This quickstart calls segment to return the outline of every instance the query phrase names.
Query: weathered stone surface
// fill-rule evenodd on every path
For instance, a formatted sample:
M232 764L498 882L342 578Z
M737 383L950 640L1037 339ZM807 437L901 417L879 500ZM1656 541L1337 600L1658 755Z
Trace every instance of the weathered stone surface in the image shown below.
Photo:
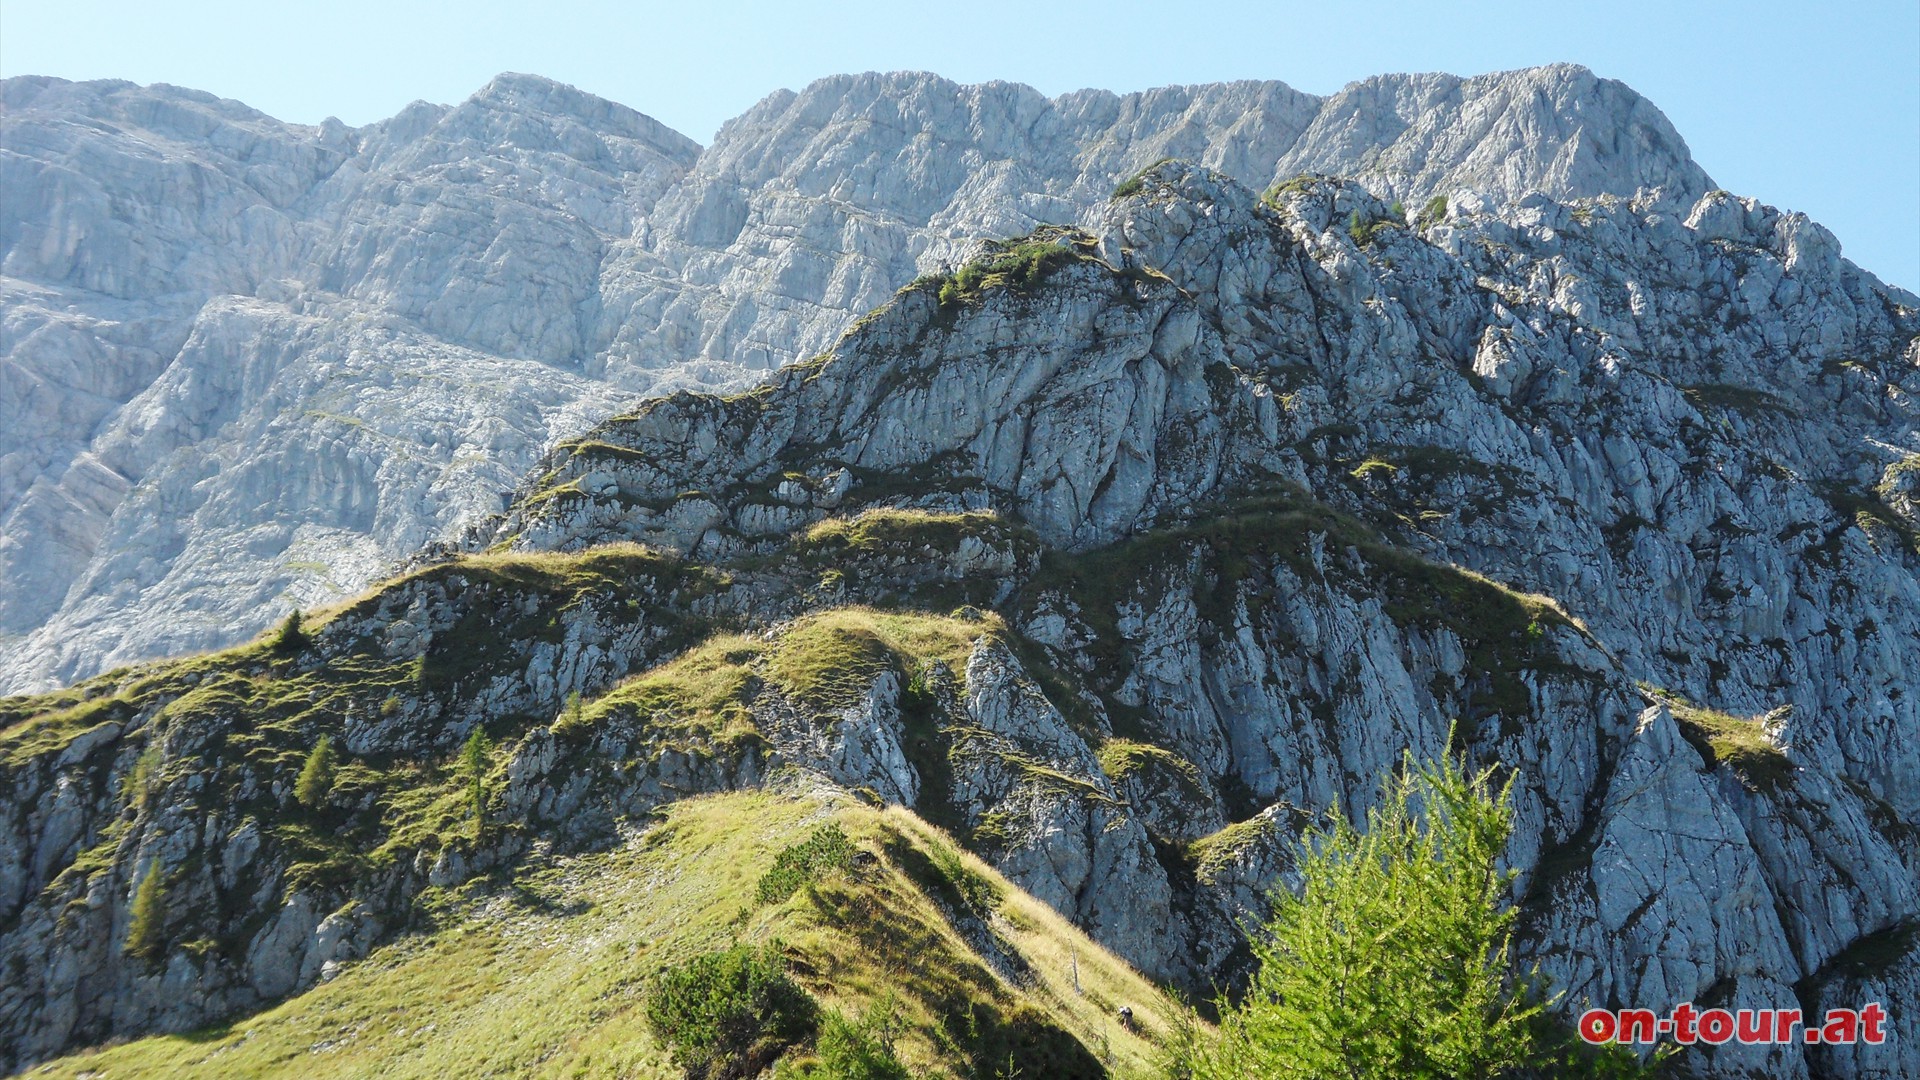
M1785 1005L1839 954L1913 919L1916 719L1909 672L1920 669L1920 557L1896 504L1915 445L1920 305L1842 262L1795 258L1777 212L1714 192L1680 209L1663 199L1521 202L1400 227L1371 193L1337 181L1297 185L1267 207L1217 173L1171 164L1089 219L1094 232L1042 285L942 303L933 286L906 291L819 362L784 372L752 400L675 395L599 428L593 439L617 449L551 455L554 486L585 469L611 470L625 499L652 504L686 490L750 492L779 475L823 476L843 467L925 477L916 505L999 506L1056 549L1093 552L1186 521L1197 530L1188 565L1089 612L1067 592L1027 591L1017 624L1152 722L1152 742L1193 767L1199 817L1245 821L1224 791L1278 821L1336 805L1362 811L1404 749L1439 753L1450 720L1465 719L1474 747L1520 772L1514 858L1528 894L1530 949L1570 1001ZM1537 618L1526 632L1558 658L1550 665L1486 652L1485 628L1438 611L1409 626L1408 566L1329 518L1294 559L1207 589L1209 517L1272 491L1309 491L1426 553L1559 600L1577 623ZM1103 924L1088 905L1099 852L1075 839L1090 822L1121 838L1128 829L1084 799L1070 814L992 765L1028 752L1064 777L1083 774L1073 752L991 733L974 777L1009 873L1147 968L1178 977L1159 936ZM717 554L750 546L628 511L629 501L568 497L529 504L471 540L573 548L616 537ZM1233 830L1188 919L1180 957L1231 965L1231 919L1285 862ZM1727 709L1754 757L1721 761L1643 697L1639 682ZM1724 1075L1796 1075L1810 1064L1796 1047L1703 1051L1698 1064ZM1164 870L1114 859L1130 889L1157 905ZM1102 799L1177 787L1091 782ZM1499 353L1506 380L1482 382L1475 359ZM1122 817L1164 822L1162 805Z
M0 959L27 977L0 987L0 1029L13 1060L250 1009L374 945L418 891L511 861L524 841L599 844L671 799L801 775L942 815L1013 878L1150 972L1201 987L1242 970L1236 928L1287 875L1291 835L1331 807L1363 813L1402 753L1466 752L1513 768L1526 952L1574 1005L1714 1004L1918 1008L1911 930L1920 914L1920 578L1912 493L1920 451L1920 301L1852 267L1818 225L1708 187L1630 96L1567 68L1475 81L1384 79L1321 103L1269 86L1060 98L896 76L843 79L768 100L698 157L638 120L538 82L506 79L456 111L419 107L372 131L309 135L393 154L436 139L449 189L333 171L311 183L420 209L456 265L523 279L542 312L481 311L496 278L415 280L378 256L395 245L306 231L335 278L239 288L224 255L191 268L203 299L122 298L154 271L105 272L36 233L6 325L44 327L7 344L32 362L134 339L133 321L179 316L179 342L58 466L24 465L15 517L71 544L0 547L32 634L90 613L102 641L154 596L191 611L212 583L266 612L257 562L283 560L308 535L258 507L304 506L363 570L469 520L464 547L546 553L637 539L730 569L686 594L651 579L560 607L457 562L404 578L326 627L302 664L368 657L421 667L391 696L331 707L345 753L446 756L482 721L524 721L490 811L529 829L409 856L338 886L292 888L285 845L240 805L286 805L291 777L250 773L216 801L194 763L236 719L214 710L165 725L167 783L136 808L120 792L164 701L10 764L0 843ZM756 737L728 743L622 715L581 732L543 721L683 646L681 616L766 634L814 606L885 602L982 578L1016 640L982 633L961 671L931 670L919 701L953 745L935 761L908 735L901 672L884 671L841 713L821 717L763 686L751 700ZM981 253L969 236L1078 213L1086 232L1042 231L1071 250L1037 279L942 299L939 279L903 291L814 362L783 369L752 395L656 397L537 458L533 448L604 413L654 356L736 361L770 341L819 345L905 275ZM173 910L244 910L244 946L138 964L119 953L133 881L153 863L184 869ZM1001 528L933 546L848 554L831 582L794 533L871 505L1000 513ZM1870 1052L1723 1047L1689 1062L1710 1076L1920 1073L1910 1041ZM1285 184L1266 202L1225 175L1269 158L1282 172L1364 146L1382 149L1383 172ZM582 223L598 237L593 300L569 256L515 239ZM944 190L914 132L966 130L968 173ZM479 456L532 477L505 512L453 463ZM1016 144L1027 130L1088 134L1066 180ZM1578 99L1646 137L1589 143L1553 104ZM1219 166L1161 165L1120 199L1105 192L1135 157L1173 148ZM269 122L187 95L177 107L217 131ZM451 682L426 675L483 632L492 650ZM60 662L32 671L83 671L105 656L82 632ZM199 642L238 632L232 609L209 603ZM551 170L564 221L523 184ZM506 235L496 263L469 230ZM60 95L171 94L52 86ZM1494 132L1463 150L1452 129Z
M0 612L0 690L42 689L134 660L234 643L303 607L355 592L427 540L449 537L489 510L553 439L580 431L637 391L738 384L830 346L845 327L917 275L961 260L974 241L1079 217L1137 168L1167 156L1197 159L1257 188L1305 169L1355 174L1379 192L1411 201L1466 185L1500 200L1538 189L1564 198L1658 187L1687 198L1710 186L1664 118L1630 90L1573 66L1474 77L1380 76L1324 100L1269 81L1046 97L1013 83L964 86L923 74L842 76L774 94L729 124L706 150L634 111L534 76L503 75L457 107L418 104L367 128L285 125L237 103L177 87L7 79L0 128L0 309ZM760 511L744 527L778 527Z

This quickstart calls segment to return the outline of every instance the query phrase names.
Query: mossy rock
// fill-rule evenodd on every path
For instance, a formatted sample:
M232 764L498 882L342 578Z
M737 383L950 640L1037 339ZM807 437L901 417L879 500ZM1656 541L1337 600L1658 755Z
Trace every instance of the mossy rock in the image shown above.
M1753 790L1773 795L1791 787L1799 767L1764 734L1765 717L1742 717L1700 706L1673 692L1649 687L1644 689L1669 708L1682 735L1700 755L1709 769L1725 765Z

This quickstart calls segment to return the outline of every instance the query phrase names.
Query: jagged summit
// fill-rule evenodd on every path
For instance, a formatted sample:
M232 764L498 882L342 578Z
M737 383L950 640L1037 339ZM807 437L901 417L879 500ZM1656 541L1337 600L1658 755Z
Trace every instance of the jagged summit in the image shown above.
M801 90L772 94L718 135L709 162L752 181L806 170L811 159L790 157L798 138L816 145L846 141L848 125L875 125L909 134L926 129L938 143L965 145L1000 131L1023 141L1017 147L985 144L985 154L1039 155L1050 140L1082 155L1185 157L1222 170L1257 189L1307 170L1356 176L1389 198L1424 199L1446 187L1469 186L1501 200L1537 190L1559 197L1630 195L1643 188L1663 188L1687 202L1713 187L1660 110L1622 83L1599 78L1579 65L1559 64L1466 78L1442 74L1382 75L1359 81L1326 98L1303 93L1274 80L1163 87L1126 94L1084 89L1049 99L1025 84L1002 82L965 85L922 71L824 77Z
M1354 176L1391 202L1471 189L1496 204L1536 187L1558 199L1660 186L1683 205L1709 186L1658 112L1628 90L1571 67L1476 77L1386 76L1324 99L1260 81L1047 97L1011 83L965 86L923 74L841 76L767 98L704 148L633 111L536 76L503 75L461 105L418 105L366 128L287 126L236 105L124 84L69 84L26 77L6 83L0 159L0 298L7 315L0 403L21 418L0 440L0 688L47 687L130 660L231 643L283 613L352 592L426 540L454 535L487 512L546 447L648 390L738 385L829 347L846 327L919 275L963 262L976 241L1097 214L1118 181L1163 156L1197 160L1259 191L1304 170ZM11 539L54 535L57 547Z
M464 105L503 108L527 114L565 116L595 131L617 133L628 138L643 139L655 149L683 165L690 164L702 148L697 141L628 106L542 76L517 73L502 73L468 98Z
M1354 143L1384 147L1358 176L1381 195L1415 201L1469 176L1479 178L1463 185L1509 199L1534 190L1557 196L1630 195L1641 189L1661 189L1688 203L1715 186L1691 157L1684 141L1657 107L1620 81L1600 78L1581 65L1556 64L1466 78L1443 74L1383 75L1356 82L1324 101L1319 116L1282 163L1281 171L1347 173Z

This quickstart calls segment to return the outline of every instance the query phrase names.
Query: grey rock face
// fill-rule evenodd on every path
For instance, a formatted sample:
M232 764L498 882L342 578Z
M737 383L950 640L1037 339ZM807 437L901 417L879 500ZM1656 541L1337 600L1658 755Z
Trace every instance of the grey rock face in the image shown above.
M468 523L467 547L576 552L639 539L690 561L628 553L610 583L561 602L477 559L428 567L347 610L300 659L247 660L246 680L367 662L395 681L310 703L346 753L437 761L480 722L548 716L666 658L695 618L759 632L816 607L971 583L1023 641L976 640L962 671L935 669L922 692L953 743L933 768L909 731L903 678L885 671L839 714L818 717L769 690L752 700L756 741L664 736L645 716L527 728L512 747L493 811L559 843L600 843L666 800L803 773L948 817L1012 877L1153 974L1200 985L1238 971L1237 926L1288 873L1288 836L1331 806L1363 811L1402 752L1441 753L1453 721L1471 755L1517 769L1515 840L1527 949L1569 1004L1855 1005L1878 999L1904 1024L1920 1006L1912 930L1920 916L1920 547L1920 301L1857 270L1816 223L1710 188L1646 103L1575 68L1479 78L1384 77L1320 102L1269 83L1060 98L904 76L842 78L763 102L703 152L631 112L541 81L506 76L457 109L418 106L371 129L296 129L183 90L7 82L5 178L37 200L5 223L2 394L21 427L0 431L5 676L27 686L137 655L235 640L288 604L317 605ZM12 1062L123 1034L183 1029L310 985L398 924L413 896L515 858L521 834L402 853L346 883L298 878L289 846L245 806L286 804L290 780L267 768L202 766L241 715L189 671L158 690L108 687L71 738L1 765L0 954L0 1030ZM850 582L773 570L814 522L876 504L1003 515L945 549L864 555ZM120 954L134 881L157 863L176 912L240 910L245 938L144 965ZM1910 1041L1882 1049L1724 1048L1691 1056L1707 1075L1909 1075L1920 1071ZM986 253L973 238L1078 217L1040 273L952 294L915 275ZM678 393L593 427L637 387L722 381L826 347L853 316L886 299L819 357L733 398ZM150 739L165 752L153 793L131 803L120 787ZM1111 201L1114 180L1168 152L1215 166L1164 165ZM1305 168L1358 174L1250 191ZM503 515L494 493L531 474Z
M543 444L611 412L615 391L578 373L578 311L593 290L602 236L623 235L698 149L645 117L543 80L504 76L454 110L421 105L370 129L286 126L236 104L173 88L17 79L6 82L4 182L10 192L0 258L6 277L4 408L22 421L1 434L0 634L8 641L1 686L24 687L62 681L129 659L225 644L254 632L277 610L353 593L408 549L493 508Z
M917 275L960 261L975 240L1076 218L1102 203L1118 180L1162 156L1195 159L1257 188L1307 169L1356 175L1380 194L1414 201L1467 186L1498 202L1536 189L1561 198L1659 188L1688 202L1710 185L1659 112L1621 85L1560 66L1478 77L1382 76L1322 100L1275 83L1216 84L1123 95L1089 90L1050 100L1011 83L961 86L927 75L848 75L773 95L727 126L706 150L629 109L535 77L504 75L457 107L418 104L367 128L285 125L237 103L182 89L21 77L5 82L0 130L0 356L0 691L44 688L140 658L230 644L300 606L355 592L426 539L450 537L485 512L548 444L612 413L620 395L685 386L731 386L828 347L846 326Z
M182 664L91 691L89 724L9 762L0 857L0 961L28 977L0 989L0 1033L19 1062L83 1041L192 1025L308 984L400 922L414 894L513 860L527 842L604 843L665 801L802 774L914 805L1144 970L1198 987L1245 971L1237 927L1288 874L1293 832L1336 806L1360 814L1403 753L1465 752L1516 771L1512 846L1527 957L1578 1006L1822 1006L1880 1000L1906 1024L1920 883L1912 820L1920 562L1902 500L1919 442L1920 304L1833 258L1811 224L1725 195L1483 204L1467 198L1409 224L1350 181L1293 184L1266 201L1205 168L1171 163L1073 229L1040 230L1037 271L920 282L850 330L827 358L787 368L750 394L659 397L549 452L507 512L319 628L306 651ZM402 843L376 812L357 825L391 857L341 881L295 879L291 843L250 817L288 802L289 769L218 752L259 686L321 674L367 683L292 702L283 739L331 731L343 752L433 765L482 722L514 731L489 815L524 828ZM972 626L963 663L875 668L833 708L811 708L759 675L740 681L750 731L617 703L617 687L717 627L774 640L812 609L905 600ZM144 966L117 951L136 874L154 864L213 868L177 886L181 941L194 911L243 910L246 940ZM1843 1053L1795 1047L1696 1049L1687 1064L1707 1076L1906 1075L1920 1066L1904 1043ZM827 548L820 520L884 507L907 536ZM153 732L164 731L162 784L131 804L120 787ZM616 705L568 720L570 694Z
M1533 954L1571 1002L1786 1006L1832 995L1860 942L1894 942L1870 992L1903 1000L1901 931L1915 916L1913 671L1920 670L1920 552L1900 501L1919 439L1920 304L1834 258L1810 222L1715 192L1687 207L1659 197L1457 205L1411 229L1353 184L1302 184L1265 205L1215 173L1175 164L1091 218L1092 235L1049 234L1077 251L1039 285L942 300L939 281L907 290L821 362L791 368L754 396L661 398L549 457L548 491L473 540L567 549L632 538L710 557L755 550L751 531L729 527L779 476L920 475L918 506L1000 506L1056 549L1089 552L1191 522L1194 554L1098 608L1030 584L1018 624L1118 706L1141 710L1191 789L1130 773L1096 791L1186 798L1191 819L1241 822L1193 847L1208 854L1180 956L1230 964L1228 917L1285 869L1259 822L1371 803L1375 778L1407 747L1437 754L1450 718L1466 718L1479 751L1520 771L1514 864L1523 870ZM1537 614L1527 630L1555 655L1501 690L1480 626L1407 624L1405 568L1326 517L1297 550L1263 577L1208 561L1207 521L1274 490L1308 491L1432 556L1559 600L1575 623ZM1097 857L1045 802L995 787L987 804L1016 807L1002 866L1062 910L1101 927L1079 890ZM1695 1064L1718 1075L1853 1075L1914 1065L1890 1050L1870 1060L1788 1047L1699 1051ZM1095 931L1145 967L1173 975L1160 935ZM1647 684L1739 715L1645 708ZM1130 895L1163 896L1159 865L1123 872ZM1164 805L1127 815L1179 840ZM1052 830L1046 859L1022 854L1027 830ZM603 481L591 494L569 483L591 471Z

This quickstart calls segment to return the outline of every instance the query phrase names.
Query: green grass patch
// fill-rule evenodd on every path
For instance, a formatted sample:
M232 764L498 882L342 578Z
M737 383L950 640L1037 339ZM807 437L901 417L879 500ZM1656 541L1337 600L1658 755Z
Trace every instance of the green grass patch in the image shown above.
M1156 766L1186 777L1197 785L1199 778L1197 767L1185 759L1162 747L1121 738L1105 740L1099 747L1097 757L1103 771L1109 778L1119 781Z
M1036 289L1054 270L1091 257L1063 238L1074 236L1070 231L1055 229L1008 241L992 243L987 254L939 281L937 296L942 307L978 302L990 290L1004 288L1025 292Z
M857 704L880 673L890 666L909 673L926 661L939 660L960 674L976 640L984 634L1002 630L996 617L978 621L918 612L887 612L850 606L809 615L790 625L769 649L765 665L765 676L796 702L820 712L833 712Z
M1149 1078L1173 1008L1155 987L1047 908L957 849L953 860L1002 892L995 941L1024 975L1016 985L1003 979L892 855L952 843L911 813L752 792L681 800L640 841L603 852L536 860L431 899L438 921L345 967L330 981L253 1016L192 1033L138 1039L49 1062L36 1076L332 1078L370 1076L425 1080L484 1075L665 1080L686 1075L648 1014L660 1012L697 1020L733 1014L699 1004L753 999L737 992L739 964L698 960L724 953L756 958L768 980L784 977L828 1014L860 1015L889 1001L892 1051L910 1076L968 1080L1015 1064L1024 1076ZM824 812L855 849L873 853L857 870L828 876L782 905L757 905L754 886L785 850L818 830ZM699 966L706 974L681 985L720 988L718 995L682 994L679 1005L654 1006L671 975ZM1145 1032L1125 1033L1110 1021L1119 1004L1131 1005ZM802 1040L786 1052L795 1063L814 1056Z
M1796 768L1788 757L1765 736L1760 717L1745 718L1697 705L1677 693L1659 688L1643 686L1643 690L1667 706L1683 735L1712 769L1724 764L1753 789L1772 794L1789 787L1793 782Z
M613 718L633 718L675 746L736 747L762 737L754 719L754 701L768 687L805 712L827 716L860 704L880 674L891 669L902 682L902 717L907 727L907 754L927 783L937 788L943 775L945 737L939 732L927 680L936 663L963 680L967 659L979 637L1005 633L998 616L970 613L953 615L847 607L818 611L787 624L769 638L725 634L700 643L672 660L625 680L596 699L563 710L550 728L556 736L578 744Z
M1122 738L1110 738L1100 744L1097 755L1102 771L1117 784L1139 779L1149 785L1145 790L1154 793L1156 797L1178 796L1186 800L1188 806L1204 803L1208 799L1199 769L1194 763L1175 753L1159 746Z
M770 651L766 668L768 677L796 703L824 714L858 704L878 675L890 665L893 657L867 617L837 611L806 617L783 633Z
M942 513L916 509L872 508L850 518L830 518L814 524L801 537L796 547L804 553L827 558L850 552L866 554L883 550L933 548L944 551L956 550L962 540L970 536L993 542L1019 537L1032 543L1030 530L990 512Z
M1214 884L1220 874L1245 852L1256 845L1278 840L1278 831L1273 822L1265 817L1256 817L1231 824L1212 834L1196 839L1187 845L1186 854L1193 867L1197 879L1204 885Z
M1303 195L1311 191L1316 184L1331 178L1318 174L1300 173L1285 181L1274 184L1262 196L1261 201L1269 207L1278 208L1283 199Z
M7 721L6 727L0 730L0 768L17 768L40 756L60 751L82 735L114 723L123 723L131 719L134 710L130 701L117 695L107 694L97 696L63 692L39 697L13 697L2 700L7 712L0 712L0 721Z
M594 701L564 715L552 725L555 736L578 737L613 715L626 714L642 717L661 729L706 741L732 744L757 736L748 704L760 680L752 667L768 648L763 640L737 635L725 635L707 640L665 664L628 679Z

